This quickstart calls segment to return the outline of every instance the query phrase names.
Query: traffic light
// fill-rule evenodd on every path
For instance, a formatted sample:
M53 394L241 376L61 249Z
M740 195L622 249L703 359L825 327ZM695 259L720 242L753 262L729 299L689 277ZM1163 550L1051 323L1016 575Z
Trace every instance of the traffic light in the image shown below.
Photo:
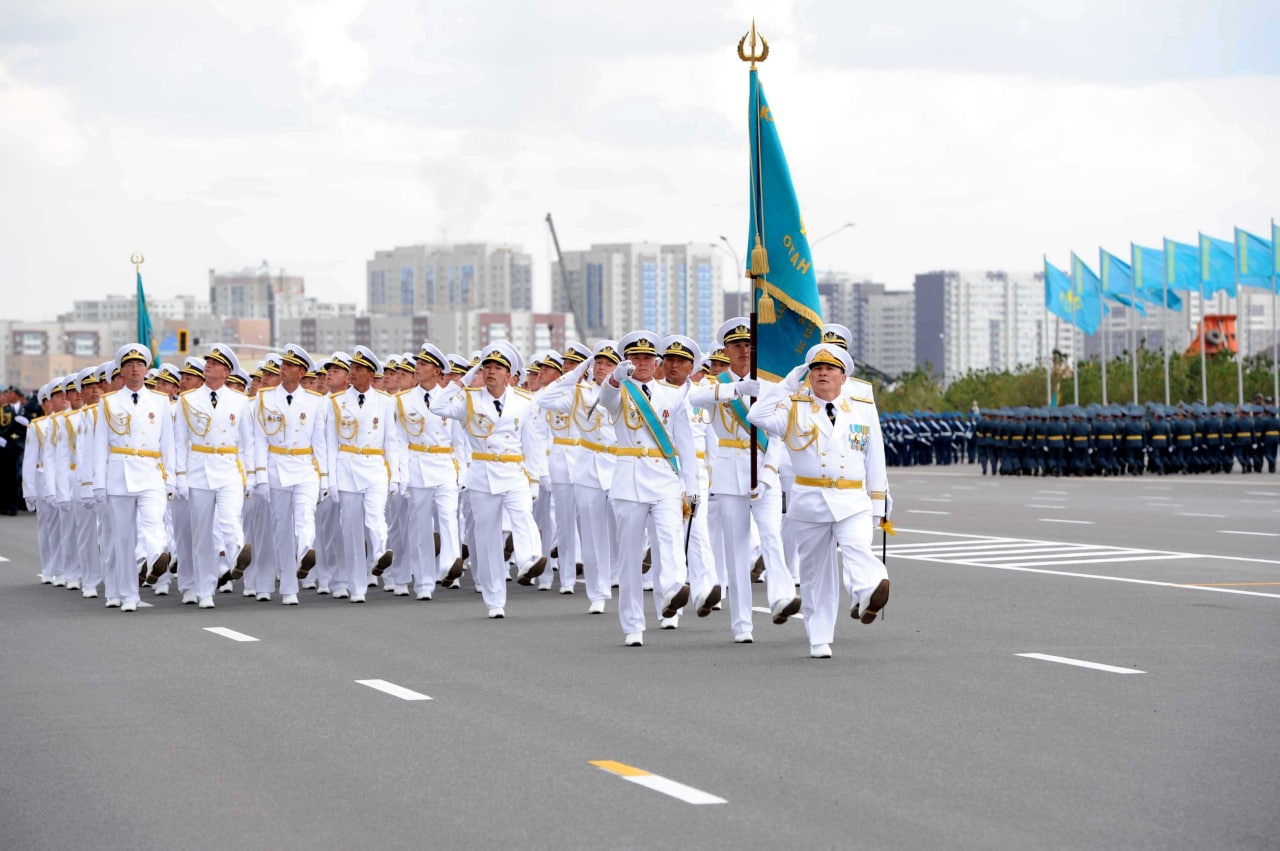
M190 341L188 329L179 329L177 333L177 346L179 355L184 357L188 354Z

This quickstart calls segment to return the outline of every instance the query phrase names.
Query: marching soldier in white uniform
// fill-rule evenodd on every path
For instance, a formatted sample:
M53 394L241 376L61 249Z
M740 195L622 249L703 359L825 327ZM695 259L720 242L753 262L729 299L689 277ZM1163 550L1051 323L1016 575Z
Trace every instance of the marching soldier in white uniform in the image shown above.
M332 479L331 495L336 488L341 519L342 563L330 581L335 599L349 598L352 603L364 603L369 582L371 562L373 576L380 576L393 562L393 552L389 549L386 510L388 497L399 495L401 466L397 453L395 420L396 410L393 397L373 387L374 374L383 370L380 362L369 348L357 345L350 361L351 383L343 393L330 396L325 439L328 458L325 467ZM369 548L366 556L366 534Z
M315 588L318 595L330 595L332 579L338 574L343 563L340 511L336 488L336 469L329 468L330 477L328 491L321 491L315 517L317 531L316 564L312 571L299 568L299 577L302 581L301 588ZM325 382L322 391L326 397L323 423L327 447L335 440L332 421L333 407L329 400L344 393L349 385L350 356L344 352L336 352L324 362Z
M538 377L539 389L534 395L548 436L548 477L541 482L542 497L538 502L546 501L546 521L539 524L543 532L543 553L548 555L555 551L559 572L559 593L573 595L576 582L576 565L578 561L578 538L575 521L576 509L571 469L572 455L579 448L569 413L556 411L542 404L541 398L562 376L566 365L576 366L585 360L585 352L570 347L562 359L555 351L549 351L544 356ZM552 585L552 577L548 571L543 577L539 587L548 591Z
M256 428L255 461L259 489L269 488L269 533L267 537L273 551L259 553L256 590L258 599L269 600L278 574L283 605L297 605L298 573L309 571L315 562L315 512L320 490L329 488L328 461L326 435L323 425L326 397L301 387L302 376L314 366L311 356L299 346L289 343L280 362L281 383L259 390L254 404Z
M251 473L244 468L252 464L253 410L248 397L227 385L228 377L240 367L233 350L222 344L214 344L205 358L204 386L180 394L174 430L178 498L190 499L189 507L195 587L184 593L183 603L190 603L193 597L201 608L214 608L213 596L221 580L222 569L234 558L231 578L239 578L252 558L252 549L245 541L241 510L252 486Z
M175 463L173 421L168 396L146 389L143 383L152 353L140 344L129 344L118 351L116 361L124 380L124 388L102 396L94 437L93 499L106 507L108 537L103 546L108 552L108 607L120 606L123 611L136 611L139 600L138 566L134 555L140 543L150 569L167 568L172 555L165 551L166 537L164 518L167 497L175 492L171 472Z
M783 554L781 538L782 497L778 474L783 448L757 432L757 487L751 487L751 429L747 418L751 397L759 396L761 383L749 377L751 349L750 322L743 316L726 321L717 332L718 341L724 348L732 364L715 380L690 391L690 404L713 409L711 428L715 439L709 441L711 499L717 503L716 528L712 529L728 575L730 612L735 642L750 643L752 639L751 553L751 520L757 523L765 563L766 591L774 624L781 624L802 608Z
M22 470L22 487L27 510L37 512L38 547L41 563L40 579L43 584L53 583L56 555L56 513L54 509L55 491L53 458L56 429L60 427L57 418L52 416L54 409L50 396L52 382L41 387L36 394L43 413L29 421Z
M442 377L449 367L447 358L440 349L425 341L418 356L411 359L417 383L397 396L397 423L404 448L402 480L407 490L409 510L406 516L407 558L397 559L395 580L398 588L412 579L417 600L431 600L437 583L450 584L461 577L463 562L460 552L458 503L459 456L462 439L456 422L431 412L432 397L443 392Z
M605 612L605 602L612 596L611 585L616 549L616 521L607 499L616 460L614 452L615 435L613 423L605 409L598 404L599 385L607 379L621 359L612 340L600 340L596 345L589 360L584 360L562 377L544 388L536 397L538 405L546 410L569 416L571 426L570 437L577 443L569 449L570 473L574 489L574 503L580 540L580 559L583 565L584 584L589 603L588 614L599 614ZM586 378L589 369L592 377Z
M102 386L101 365L83 370L79 381L83 402L83 410L77 442L76 468L79 484L79 504L74 506L76 521L76 546L81 558L82 571L77 581L68 581L68 588L79 587L86 598L97 597L97 586L102 582L103 574L102 547L98 521L100 512L93 498L94 450Z
M830 658L839 601L841 576L828 552L837 547L844 562L844 581L852 602L851 616L865 624L872 623L889 599L887 571L871 550L873 521L887 518L887 478L878 413L868 384L854 385L852 392L844 383L854 364L846 351L833 344L819 344L808 351L805 365L794 369L781 385L766 384L748 419L783 443L791 456L796 476L789 513L798 551L805 622L812 658ZM806 369L809 373L809 389L801 389Z
M646 526L650 534L655 605L659 600L663 627L675 628L678 610L689 601L682 517L698 492L697 461L686 400L687 388L676 388L655 380L659 336L650 331L633 331L618 341L624 358L601 387L599 404L615 419L617 460L609 500L616 517L620 566L619 615L625 646L642 646L645 627L642 567Z
M547 559L540 555L541 537L533 519L532 504L539 480L547 474L546 444L538 436L538 411L529 392L509 386L510 376L519 370L522 362L516 349L504 340L488 345L478 363L464 376L463 385L470 385L475 376L483 374L483 386L471 388L451 385L432 398L430 412L462 422L470 449L470 463L465 482L475 533L473 574L491 618L505 618L507 568L503 557L502 520L504 510L511 523L514 556L518 567L518 583L529 586L544 571Z

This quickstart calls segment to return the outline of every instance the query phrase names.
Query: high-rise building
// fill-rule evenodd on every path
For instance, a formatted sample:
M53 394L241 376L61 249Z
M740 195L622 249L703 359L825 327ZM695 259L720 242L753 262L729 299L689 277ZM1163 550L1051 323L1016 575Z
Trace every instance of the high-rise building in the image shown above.
M972 371L1003 371L1043 363L1055 346L1045 309L1043 272L965 271L950 270L920 274L915 277L915 361L948 383Z
M551 263L552 309L575 315L583 342L614 337L642 328L663 334L681 333L707 346L724 317L722 257L714 244L621 243L617 244L595 244L586 250L564 252L564 278L558 260Z
M500 311L532 309L532 261L530 255L515 246L489 243L420 244L379 251L366 264L369 314L383 316L402 316L449 311L484 309Z
M277 339L275 329L280 320L300 317L307 315L308 303L305 294L305 284L302 276L288 274L281 268L274 269L264 260L259 267L232 271L209 270L209 299L212 316L222 319L267 319L271 330L268 345Z
M111 294L102 299L75 300L71 311L60 316L60 320L82 322L108 322L119 321L136 322L136 294ZM146 299L148 314L154 324L164 320L183 320L210 316L212 312L211 304L192 295L179 295L171 298L148 295Z
M884 284L863 280L854 280L851 276L829 271L819 273L818 287L824 322L839 323L849 328L851 333L850 353L855 361L895 377L915 367L915 292L888 290Z

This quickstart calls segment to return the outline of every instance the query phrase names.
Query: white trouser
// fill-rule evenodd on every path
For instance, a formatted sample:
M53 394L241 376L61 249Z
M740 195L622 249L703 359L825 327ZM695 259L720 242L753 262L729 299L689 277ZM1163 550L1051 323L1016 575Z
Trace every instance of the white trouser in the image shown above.
M656 609L661 610L663 600L686 582L687 570L683 547L682 498L677 494L659 500L651 504L618 499L609 500L616 518L620 572L618 612L623 634L642 633L645 629L644 600L642 569L645 531L648 526L652 563L649 576L654 582L654 600Z
M272 539L272 516L270 504L270 494L266 498L246 499L243 510L245 539L253 546L254 557L243 578L243 588L269 594L274 587L275 577L279 567L276 560L274 545Z
M190 499L175 499L170 502L174 526L175 550L174 555L177 560L177 575L178 589L180 593L195 589L195 569L193 559Z
M71 557L67 563L66 577L67 581L78 580L83 584L84 580L90 573L97 557L96 523L93 518L92 508L79 501L74 501L70 507L71 520L70 553Z
M318 481L312 480L286 488L271 488L269 507L270 519L270 532L266 537L271 551L267 553L274 570L260 570L256 589L259 594L272 592L274 583L273 573L278 573L280 594L298 594L297 568L303 554L314 546L316 501L319 488Z
M555 520L554 525L560 588L573 588L576 583L576 565L578 561L578 543L575 519L576 515L575 489L572 483L552 483L552 507ZM542 578L544 587L550 587L550 577L551 571L547 569Z
M317 529L317 562L308 579L314 579L319 589L329 589L342 563L341 513L340 501L332 490L329 498L323 501L317 506L315 517Z
M56 510L52 502L40 500L37 507L38 546L42 577L51 578L53 574L54 561L56 554L54 547L55 531L54 532Z
M471 564L472 582L475 590L480 590L479 582L476 580L474 567L477 556L474 515L472 509L468 489L460 488L459 510L461 521L461 543L467 547L469 560Z
M529 489L519 488L505 493L493 494L468 488L468 500L476 533L475 547L472 551L472 566L473 576L487 608L505 607L507 567L503 557L504 538L501 527L504 510L512 526L513 546L513 558L522 569L538 558L541 547L541 538L533 517L533 503Z
M82 577L82 588L85 592L98 587L103 581L105 571L104 566L106 557L105 544L107 539L103 533L102 517L104 512L104 506L94 503L84 508L84 528L82 540L82 546L84 570Z
M166 496L162 490L149 490L138 494L121 496L108 495L106 506L110 516L112 554L108 570L114 577L115 591L122 602L139 601L138 567L135 556L138 545L141 541L147 563L151 564L162 553L165 544L164 515Z
M539 487L539 497L532 502L532 510L535 524L541 532L541 539L540 554L549 558L551 549L556 545L558 526L557 522L558 518L554 509L554 497L553 488ZM540 578L540 583L550 581L550 570ZM540 484L544 484L548 481L544 479Z
M406 492L388 499L386 512L388 524L388 547L396 557L389 571L383 575L384 583L389 582L396 585L407 585L410 581L411 572L406 558L408 546L410 516L412 509L411 496Z
M801 590L806 631L811 644L832 644L839 608L841 576L832 553L837 547L844 564L844 585L852 602L864 607L880 581L887 578L886 566L872 553L872 517L870 512L862 512L836 522L812 523L793 517L791 523L795 533L800 566Z
M727 593L728 579L728 574L719 531L721 527L720 514L721 506L718 497L709 499L705 508L709 530L715 530L711 536L714 567L717 582Z
M766 567L765 576L767 597L770 607L780 599L791 600L795 595L794 582L785 564L780 533L781 509L781 492L775 488L766 488L758 498L717 493L712 499L719 503L718 522L719 547L729 578L728 592L732 629L734 633L752 631L752 594L750 573L754 560L752 556L751 523L753 519L760 530L760 544Z
M704 488L696 514L687 523L686 533L688 542L686 553L689 581L694 599L707 594L713 586L719 584L708 521L708 498Z
M580 559L583 564L584 583L587 596L590 601L606 600L612 597L611 586L615 552L616 520L603 489L587 485L575 485L575 503L581 547Z
M244 490L239 484L233 484L214 489L190 487L189 509L192 534L192 559L195 575L195 589L198 598L213 597L222 567L235 559L244 543L244 532L241 519L244 502Z
M108 506L104 503L95 505L97 510L101 560L101 569L105 595L107 599L119 599L119 590L116 580L116 575L112 566L114 557L114 528L112 524L112 515Z
M405 549L405 584L412 578L416 593L432 593L437 581L459 556L460 549L458 523L458 488L452 484L430 487L411 487L406 531L408 539ZM434 540L436 533L440 538L440 550L436 555ZM397 552L396 563L402 562Z
M46 573L54 577L65 577L69 572L76 555L74 551L74 517L70 502L56 502L51 507L52 522L51 527L52 563Z
M341 515L342 565L330 582L334 590L348 590L353 599L365 597L372 564L387 550L386 504L389 492L384 484L360 492L338 491ZM366 535L368 536L369 548L366 553Z

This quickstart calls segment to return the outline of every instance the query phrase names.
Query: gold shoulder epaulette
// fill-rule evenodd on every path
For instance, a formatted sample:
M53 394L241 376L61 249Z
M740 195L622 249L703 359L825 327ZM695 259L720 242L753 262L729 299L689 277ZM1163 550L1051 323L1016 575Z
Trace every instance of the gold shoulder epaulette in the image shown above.
M324 397L326 394L315 391L314 390L306 389L306 392L319 397Z
M518 388L513 388L517 394L521 395L525 398L532 399L532 393L525 389L516 387Z

